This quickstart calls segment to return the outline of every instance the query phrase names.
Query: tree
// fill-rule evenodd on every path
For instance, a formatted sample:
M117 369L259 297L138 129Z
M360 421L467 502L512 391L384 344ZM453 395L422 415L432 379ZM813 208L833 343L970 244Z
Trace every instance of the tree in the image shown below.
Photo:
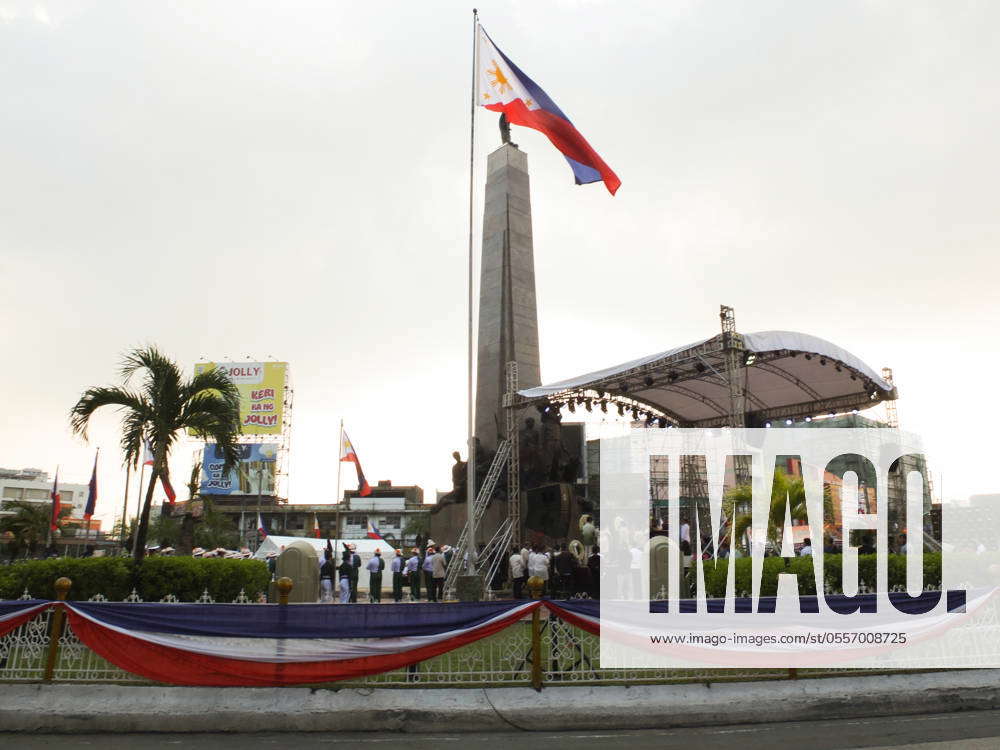
M122 428L121 446L125 463L137 468L145 440L151 447L154 462L133 545L133 558L140 564L144 558L151 503L157 481L168 476L168 463L170 452L178 438L185 430L215 442L227 471L238 463L239 455L236 439L240 431L238 389L221 370L214 368L196 374L189 380L184 379L177 365L154 347L132 350L125 357L121 366L122 386L87 388L70 412L70 424L74 433L86 439L91 416L104 406L116 407L121 414ZM141 371L144 377L139 388L131 389L129 383Z
M175 519L161 513L155 520L150 523L147 537L162 547L169 546L173 547L178 544L180 537L180 523Z
M14 515L0 518L0 533L10 533L13 537L13 545L16 550L26 549L29 555L34 556L39 544L44 544L50 529L51 515L51 505L47 503L36 503L23 501L7 501L4 505L4 510L14 511ZM66 518L72 511L71 507L61 507L58 515L58 519Z
M784 527L786 499L791 520L808 520L807 506L804 483L802 477L791 477L781 470L775 469L767 522L768 540L776 551L781 549L781 535ZM725 494L724 511L727 518L734 518L734 540L742 540L752 524L751 513L740 510L751 507L752 493L750 485L739 485ZM824 515L829 516L832 510L832 500L828 488L824 487L823 499Z
M189 500L193 500L199 496L200 492L202 461L195 461L192 467L187 486L189 493Z
M237 546L239 542L239 532L235 521L216 510L210 498L206 496L204 500L203 513L201 521L194 530L194 540L197 545L207 549L215 549L221 547L229 549Z
M111 538L122 540L123 546L129 548L137 530L137 522L135 518L131 518L125 523L123 529L123 520L119 517L115 522L110 534Z

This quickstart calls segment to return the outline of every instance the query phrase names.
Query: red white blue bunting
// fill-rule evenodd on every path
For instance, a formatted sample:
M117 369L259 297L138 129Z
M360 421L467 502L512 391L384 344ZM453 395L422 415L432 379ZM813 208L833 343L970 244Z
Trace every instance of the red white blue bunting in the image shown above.
M25 601L0 602L0 637L32 619L43 610L50 606L52 602L44 600L23 600Z
M118 667L156 681L182 685L223 686L262 686L329 682L398 669L434 657L499 632L542 605L540 601L382 607L313 605L234 607L242 613L242 627L226 613L200 605L125 605L66 602L70 625L77 637L89 648ZM344 623L372 618L374 624L377 614L396 623L379 627L379 637L371 637L372 631L355 628L345 629ZM329 629L319 628L321 622L332 617Z

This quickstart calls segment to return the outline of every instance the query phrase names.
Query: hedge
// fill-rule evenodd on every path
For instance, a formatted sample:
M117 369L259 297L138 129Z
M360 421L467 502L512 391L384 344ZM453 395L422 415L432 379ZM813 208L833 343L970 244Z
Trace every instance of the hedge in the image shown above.
M760 588L761 596L776 596L778 575L782 573L797 574L800 594L816 595L815 579L812 556L791 559L786 562L785 558L771 557L764 559ZM709 597L725 597L729 560L704 561L705 590ZM842 593L842 555L824 554L823 559L823 573L824 581L834 593ZM941 584L941 554L924 553L923 558L924 587L939 588ZM906 555L888 555L888 588L906 587ZM735 559L735 591L739 594L748 595L751 590L752 559L748 558ZM858 555L858 571L859 585L865 585L872 591L876 590L876 555Z
M217 602L232 602L242 591L254 600L259 592L266 592L270 578L266 563L254 560L177 557L151 557L137 567L130 557L111 557L106 558L62 558L20 562L0 567L0 599L17 599L26 591L34 598L55 599L54 580L62 576L70 578L73 584L68 596L71 600L86 600L99 593L113 601L123 601L134 589L144 601L158 601L171 593L182 601L195 601L206 589Z

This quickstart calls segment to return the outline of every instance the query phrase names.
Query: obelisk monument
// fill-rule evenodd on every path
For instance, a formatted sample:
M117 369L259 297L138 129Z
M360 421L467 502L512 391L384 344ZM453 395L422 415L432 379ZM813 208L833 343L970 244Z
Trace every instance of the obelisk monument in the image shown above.
M506 432L504 411L502 403L505 389L505 366L508 361L518 362L518 389L541 385L529 179L526 153L508 141L488 156L483 227L479 307L475 424L475 434L483 449L492 452Z

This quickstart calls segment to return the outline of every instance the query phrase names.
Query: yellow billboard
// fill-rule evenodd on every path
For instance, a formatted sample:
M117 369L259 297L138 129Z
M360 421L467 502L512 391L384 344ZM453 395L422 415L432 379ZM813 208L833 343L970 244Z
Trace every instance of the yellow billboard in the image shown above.
M240 419L243 434L254 435L272 435L281 433L283 424L283 406L288 364L284 362L225 362L219 363L209 362L195 364L195 374L214 368L221 369L236 386L240 394Z

